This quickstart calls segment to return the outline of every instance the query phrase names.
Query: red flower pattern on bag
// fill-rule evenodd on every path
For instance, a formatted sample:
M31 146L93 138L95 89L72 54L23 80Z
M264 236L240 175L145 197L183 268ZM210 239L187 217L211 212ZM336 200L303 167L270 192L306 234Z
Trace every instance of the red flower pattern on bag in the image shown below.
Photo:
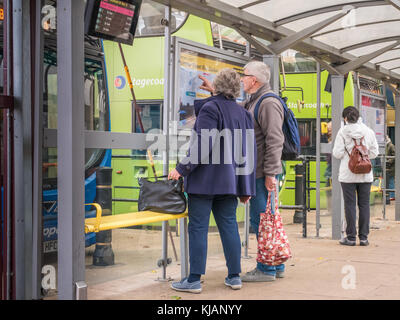
M265 212L260 214L257 261L264 264L274 266L282 264L292 257L291 251L288 238L283 228L282 218L278 209L278 202L276 192L274 192L275 196L275 213L271 213L271 191L268 195L267 207Z

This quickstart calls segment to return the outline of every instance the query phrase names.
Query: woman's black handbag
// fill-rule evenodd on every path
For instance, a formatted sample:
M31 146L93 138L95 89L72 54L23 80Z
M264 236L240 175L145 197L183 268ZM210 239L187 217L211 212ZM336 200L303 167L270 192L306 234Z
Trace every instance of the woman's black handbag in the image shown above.
M140 188L138 207L139 211L145 211L147 210L161 213L178 214L185 212L187 205L187 200L183 191L183 179L175 180L158 180L153 182L146 178L139 178L138 180ZM165 178L168 176L158 177L161 178Z

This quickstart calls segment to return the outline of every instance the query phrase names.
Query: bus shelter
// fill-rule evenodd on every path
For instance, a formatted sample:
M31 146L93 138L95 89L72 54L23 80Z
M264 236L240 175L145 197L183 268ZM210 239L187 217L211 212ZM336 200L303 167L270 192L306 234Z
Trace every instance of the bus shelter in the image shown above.
M84 23L85 1L57 0L57 9L58 108L57 131L41 131L43 61L43 35L41 27L42 1L4 0L6 13L13 20L6 20L6 32L12 39L7 41L6 59L9 82L4 85L4 106L8 97L13 96L14 147L9 158L15 169L12 176L13 196L10 206L15 213L15 292L15 299L34 299L40 297L40 276L39 263L41 234L42 144L58 147L58 213L59 217L58 244L58 285L59 299L79 299L85 285L84 250L84 235L80 231L84 223L84 161L85 149L96 148L111 149L115 148L146 149L149 144L141 134L85 131L83 110L84 100ZM400 142L400 34L400 4L397 0L379 1L309 1L305 4L290 0L249 1L243 0L154 0L157 2L233 28L263 55L263 60L271 66L272 74L271 85L279 93L279 55L284 51L291 48L314 58L321 67L329 71L332 81L332 133L334 138L341 126L341 113L344 107L343 94L345 75L352 70L383 81L396 97L396 139ZM335 205L332 214L332 239L341 238L343 215L343 201L338 177L339 161L332 159L332 201ZM166 138L166 148L164 156L165 173L168 172L169 125L172 100L174 96L172 82L167 80L164 91L164 103L167 111L163 115L163 134ZM400 219L400 163L396 161L396 221ZM165 54L165 79L172 79L174 72L172 66L173 52L169 49ZM165 14L165 48L171 48L172 41L168 23L171 19L171 9ZM320 156L319 132L317 132L317 164ZM319 76L316 85L320 93ZM400 153L400 143L396 147L396 152ZM319 187L319 175L317 175L317 191Z
M344 107L343 96L344 78L351 70L382 80L395 95L399 97L400 61L400 40L398 32L400 12L400 3L394 0L370 1L324 1L301 3L290 1L257 1L247 0L227 1L223 0L189 1L169 1L155 0L158 2L187 11L207 19L233 28L253 46L265 54L264 61L271 66L273 73L271 83L274 90L279 91L279 55L289 48L297 50L315 59L321 67L329 71L332 77L332 134L334 139L341 125L341 113ZM340 160L332 159L332 203L339 204L332 208L332 239L340 239L342 231L343 211L343 202L340 185L337 179ZM317 130L317 164L320 157L320 132ZM400 219L400 204L396 200L396 219ZM320 80L316 80L317 92L320 92ZM317 166L317 190L319 187L319 171ZM381 144L381 153L385 153ZM319 204L317 199L317 212L319 209ZM315 127L320 131L320 124ZM373 9L376 15L370 14ZM317 105L321 105L318 97Z

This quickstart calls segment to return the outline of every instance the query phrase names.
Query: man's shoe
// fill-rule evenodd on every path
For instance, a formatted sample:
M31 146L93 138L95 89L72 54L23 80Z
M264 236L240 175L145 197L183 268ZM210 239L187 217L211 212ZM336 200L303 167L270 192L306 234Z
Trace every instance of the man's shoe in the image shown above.
M368 246L369 244L368 240L360 240L360 246Z
M242 282L240 277L234 277L229 279L227 276L225 279L225 285L230 287L234 290L238 290L242 288Z
M284 278L285 276L285 271L278 271L277 269L276 274L276 278Z
M188 278L185 278L179 282L174 282L171 284L171 288L177 291L195 293L201 293L202 290L200 281L201 280L190 283L188 282Z
M275 281L276 277L275 275L268 275L261 271L256 268L257 269L251 270L253 271L248 272L241 278L243 282L264 282Z
M339 242L341 245L354 246L356 245L356 241L347 240L349 239L347 237L339 241Z

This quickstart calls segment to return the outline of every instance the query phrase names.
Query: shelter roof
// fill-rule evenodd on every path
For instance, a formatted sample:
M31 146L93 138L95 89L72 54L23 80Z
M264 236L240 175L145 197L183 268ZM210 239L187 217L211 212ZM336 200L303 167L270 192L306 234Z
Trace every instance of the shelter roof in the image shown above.
M288 48L294 49L313 57L323 63L327 63L326 67L332 67L331 71L343 74L351 70L392 83L400 83L400 0L309 0L305 1L291 0L156 0L154 1L165 4L235 29L253 43L257 37L273 42L264 48L268 52L279 54Z

